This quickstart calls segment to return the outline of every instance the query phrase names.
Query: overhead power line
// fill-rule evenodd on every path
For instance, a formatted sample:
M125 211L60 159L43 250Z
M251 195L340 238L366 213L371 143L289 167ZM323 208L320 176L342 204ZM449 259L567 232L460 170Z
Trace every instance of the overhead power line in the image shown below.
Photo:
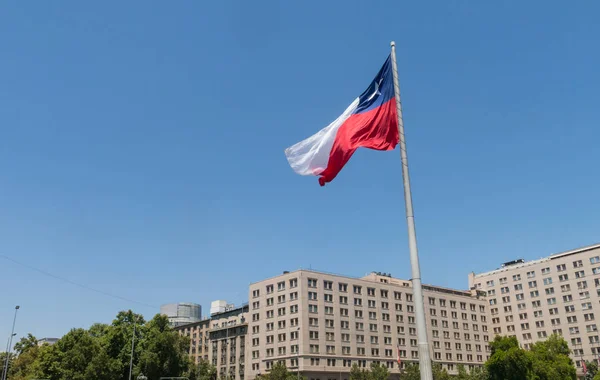
M2 258L13 263L31 270L35 271L44 275L69 284L112 298L127 302L132 303L150 308L157 309L157 306L152 305L142 302L134 300L97 289L91 287L51 273L41 269L28 264L23 263L12 258L8 256L0 254L0 258Z

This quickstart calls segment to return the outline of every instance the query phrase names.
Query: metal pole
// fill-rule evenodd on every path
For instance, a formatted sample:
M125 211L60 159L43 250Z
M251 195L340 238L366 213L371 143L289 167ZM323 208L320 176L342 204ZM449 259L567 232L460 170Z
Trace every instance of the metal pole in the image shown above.
M12 337L7 338L7 344L6 349L5 351L7 356L6 357L5 362L6 364L7 359L8 361L9 356L8 351L9 351L10 343L10 339ZM5 367L5 363L4 365L3 363L3 369L1 379L4 379ZM12 336L16 335L14 334L10 335Z
M136 328L136 322L137 322L134 318L134 325L132 339L131 355L130 359L129 374L129 380L131 380L132 376L132 368L134 351L134 347Z
M391 56L395 95L398 118L399 140L401 158L407 225L413 289L413 293L415 308L419 354L419 359L421 380L433 380L428 340L427 337L424 303L422 291L421 276L416 237L416 233L413 208L407 157L406 145L404 131L400 93L395 50L395 42L391 41Z
M12 344L12 340L14 335L14 330L16 322L17 313L20 307L18 304L15 308L14 318L13 321L11 333L9 340L8 349L7 347L6 357L3 374L2 376L2 380L6 380L9 362L11 348Z

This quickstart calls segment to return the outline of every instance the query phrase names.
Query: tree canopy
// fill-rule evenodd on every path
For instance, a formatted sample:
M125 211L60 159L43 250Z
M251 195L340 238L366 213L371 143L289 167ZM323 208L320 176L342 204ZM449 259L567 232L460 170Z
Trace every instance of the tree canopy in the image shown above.
M135 348L133 358L133 374L135 378L142 372L151 378L159 378L165 376L182 376L190 371L191 365L187 352L189 345L189 339L180 335L170 327L165 316L157 315L147 323L142 316L129 311L123 311L118 314L111 324L96 324L87 329L73 329L52 345L37 346L38 341L31 333L15 344L15 354L10 363L9 374L10 380L27 380L33 378L56 380L68 379L75 380L119 380L128 378L131 353L131 342L135 327ZM191 380L216 380L216 369L205 366L197 370L198 376Z
M529 350L522 349L515 337L504 337L498 336L490 344L492 355L486 363L486 368L490 380L577 380L575 365L569 356L570 351L567 342L560 335L553 335L544 341L539 341L531 345Z

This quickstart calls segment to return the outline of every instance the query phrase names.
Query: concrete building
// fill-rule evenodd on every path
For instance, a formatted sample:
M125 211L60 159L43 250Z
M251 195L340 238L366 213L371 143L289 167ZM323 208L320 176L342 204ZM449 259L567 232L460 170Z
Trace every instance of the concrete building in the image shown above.
M600 316L600 244L590 246L552 255L538 260L526 261L520 259L503 264L500 269L484 273L469 275L469 284L473 290L485 291L489 302L490 324L493 334L516 336L525 348L539 340L543 340L553 333L557 333L565 337L573 353L572 355L581 375L581 360L589 360L600 359L600 339L595 315Z
M175 327L181 325L197 322L201 321L202 310L200 305L193 303L173 303L171 304L165 304L160 307L160 313L167 316L171 325Z
M389 274L373 273L360 279L306 270L299 270L255 283L250 285L246 378L252 380L259 374L268 372L275 362L283 361L291 371L299 371L310 380L347 380L352 363L367 369L374 362L387 366L395 378L400 372L396 358L399 351L402 367L411 362L418 363L418 351L412 287L411 282L393 278ZM433 360L440 363L451 373L456 373L458 363L470 368L483 365L489 356L488 303L484 293L476 291L461 291L426 285L423 290L427 317L428 335Z
M248 304L225 311L212 314L211 318L189 324L176 326L176 330L190 338L189 354L197 364L201 360L208 361L217 368L219 378L229 377L233 380L245 380L246 347L248 327L247 318Z
M45 337L47 338L42 338L38 340L38 346L41 346L45 344L52 345L56 343L59 339L60 338L53 338Z
M209 349L210 343L209 339L210 323L210 319L207 318L198 322L195 322L188 324L176 326L175 329L182 335L188 336L190 339L189 355L195 363L199 363L201 360L210 361L209 354L210 350Z
M224 300L219 300L211 302L210 315L211 313L211 315L223 313L234 309L236 308L234 304L231 304Z

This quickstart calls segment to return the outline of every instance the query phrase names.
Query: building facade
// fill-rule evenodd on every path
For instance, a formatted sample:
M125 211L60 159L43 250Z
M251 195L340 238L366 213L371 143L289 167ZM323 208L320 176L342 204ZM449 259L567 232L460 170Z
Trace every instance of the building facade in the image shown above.
M248 304L212 315L210 319L206 319L198 322L177 326L176 330L181 334L190 337L189 354L196 363L205 360L216 367L219 378L228 378L232 380L245 380L246 344L248 325L247 320Z
M393 278L389 274L373 273L360 279L305 270L300 270L251 284L249 291L249 310L246 377L250 380L269 371L274 363L283 361L291 371L298 371L308 379L329 380L348 380L351 366L356 363L359 367L368 368L373 363L379 363L388 367L393 376L398 377L400 370L397 361L398 353L401 359L400 367L419 361L412 287L411 282ZM456 373L457 365L462 364L468 368L483 365L489 356L488 303L483 292L454 290L425 285L423 288L431 357L451 373Z
M600 360L600 340L596 317L600 315L600 244L556 254L537 260L529 261L517 260L503 264L501 268L493 271L477 274L472 273L469 277L469 284L473 290L486 291L490 316L490 328L493 334L515 336L525 348L537 341L546 339L550 335L554 333L562 335L568 343L579 371L581 371L581 360Z
M167 316L171 325L171 326L175 327L181 325L202 321L202 310L201 305L193 303L173 303L171 304L165 304L160 307L160 313Z

